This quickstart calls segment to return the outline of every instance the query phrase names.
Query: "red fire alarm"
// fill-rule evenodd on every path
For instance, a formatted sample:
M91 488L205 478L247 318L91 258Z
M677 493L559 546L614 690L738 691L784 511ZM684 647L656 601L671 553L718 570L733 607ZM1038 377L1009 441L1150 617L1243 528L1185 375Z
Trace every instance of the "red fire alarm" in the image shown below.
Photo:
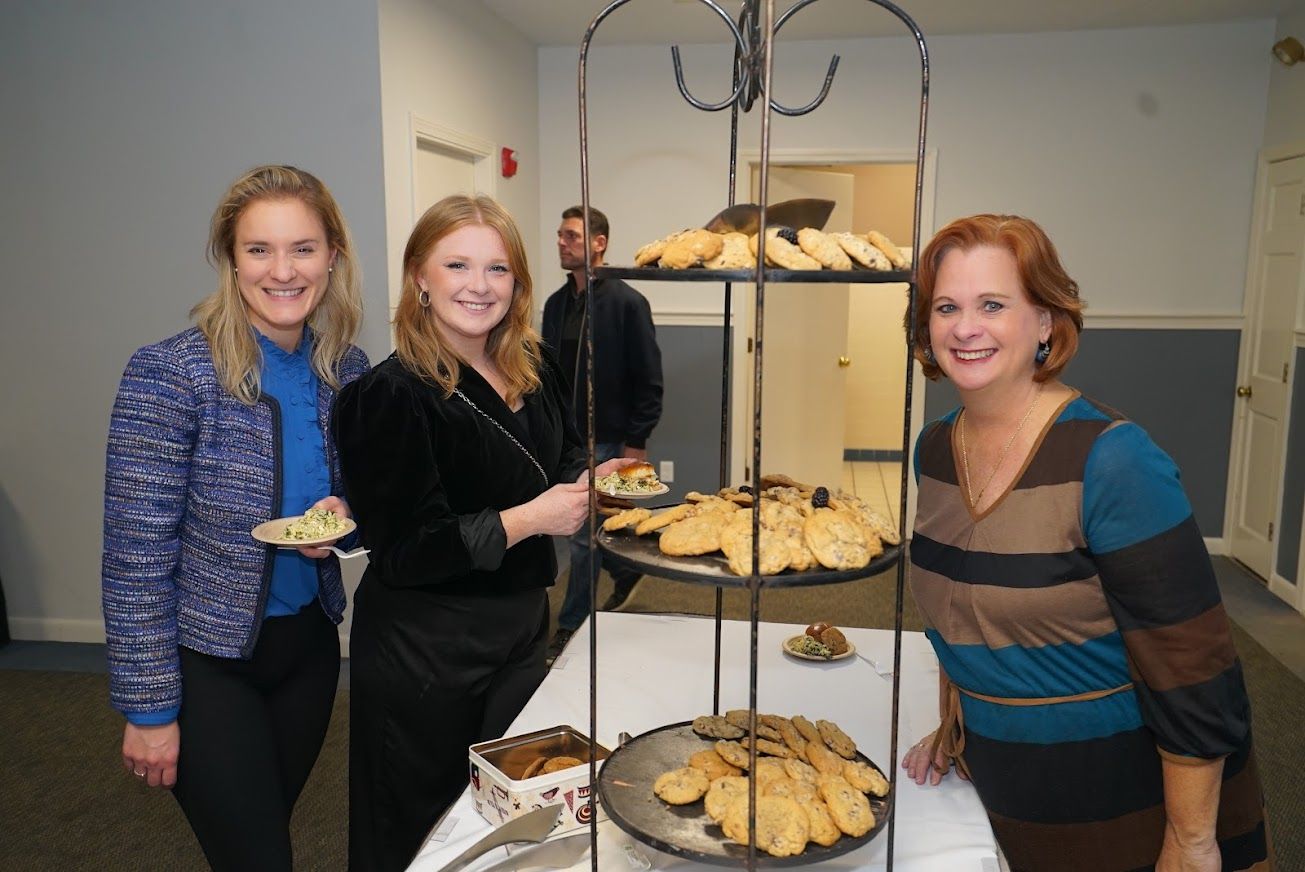
M511 178L516 174L518 167L518 162L516 158L516 152L512 149L504 146L501 150L501 168L502 176L506 178Z

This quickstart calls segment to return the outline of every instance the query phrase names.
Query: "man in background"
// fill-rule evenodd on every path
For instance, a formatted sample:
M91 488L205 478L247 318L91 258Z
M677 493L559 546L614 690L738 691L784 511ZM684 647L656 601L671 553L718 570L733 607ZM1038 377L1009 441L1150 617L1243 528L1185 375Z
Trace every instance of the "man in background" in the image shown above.
M586 367L584 344L586 314L594 318L594 388L596 464L617 456L647 460L646 442L661 416L663 387L661 360L649 303L643 295L619 279L595 279L591 306L585 307L586 264L601 265L608 245L609 223L605 215L591 206L589 213L591 236L588 252L584 243L584 208L575 205L563 211L557 237L560 266L570 273L565 284L548 298L543 309L543 339L558 353L563 371L570 378L572 406L581 438L587 438ZM587 525L570 538L570 576L556 631L548 647L550 665L588 614L590 571L589 533ZM616 587L613 594L602 606L605 611L619 607L641 576L635 571L611 568Z

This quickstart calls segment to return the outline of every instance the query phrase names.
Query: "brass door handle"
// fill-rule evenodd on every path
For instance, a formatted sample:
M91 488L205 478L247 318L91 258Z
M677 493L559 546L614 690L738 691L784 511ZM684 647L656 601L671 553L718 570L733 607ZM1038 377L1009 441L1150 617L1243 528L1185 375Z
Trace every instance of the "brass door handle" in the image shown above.
M1242 398L1248 398L1252 397L1253 391L1250 385L1237 386L1236 393L1237 397Z
M837 361L840 368L846 368L850 366L852 362L850 357L846 356L840 356Z

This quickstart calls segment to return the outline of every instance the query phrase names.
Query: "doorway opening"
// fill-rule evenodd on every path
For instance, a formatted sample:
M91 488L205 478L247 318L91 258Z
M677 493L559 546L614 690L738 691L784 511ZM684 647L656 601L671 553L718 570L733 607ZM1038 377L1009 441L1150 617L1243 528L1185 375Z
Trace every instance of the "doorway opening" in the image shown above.
M846 284L767 285L763 339L762 472L781 472L808 483L839 487L858 496L897 523L900 508L906 345L903 324L909 286L902 284ZM768 198L771 203L801 197L831 198L835 203L826 231L883 232L909 255L914 247L912 220L916 166L913 155L792 155L772 154ZM749 350L755 323L754 294L749 286L740 293L736 310L736 397L731 468L750 475L753 377ZM932 230L932 154L926 161L920 233L927 238ZM923 424L924 384L916 370L912 436ZM740 194L757 201L759 155L750 160L750 188ZM909 485L908 512L914 509L914 487Z

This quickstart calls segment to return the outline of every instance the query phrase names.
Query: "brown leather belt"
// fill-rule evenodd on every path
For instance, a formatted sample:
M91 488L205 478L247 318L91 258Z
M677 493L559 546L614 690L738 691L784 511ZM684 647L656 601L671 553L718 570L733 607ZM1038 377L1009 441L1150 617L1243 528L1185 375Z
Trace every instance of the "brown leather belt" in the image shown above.
M1032 706L1091 701L1107 697L1133 688L1134 684L1130 682L1111 689L1097 690L1066 696L1031 698L996 697L965 689L956 684L943 673L942 678L942 704L941 721L930 748L930 757L935 769L945 774L953 762L966 778L971 776L963 757L965 744L963 711L960 702L960 694L994 704L1010 706ZM941 766L937 763L940 750L945 758Z

